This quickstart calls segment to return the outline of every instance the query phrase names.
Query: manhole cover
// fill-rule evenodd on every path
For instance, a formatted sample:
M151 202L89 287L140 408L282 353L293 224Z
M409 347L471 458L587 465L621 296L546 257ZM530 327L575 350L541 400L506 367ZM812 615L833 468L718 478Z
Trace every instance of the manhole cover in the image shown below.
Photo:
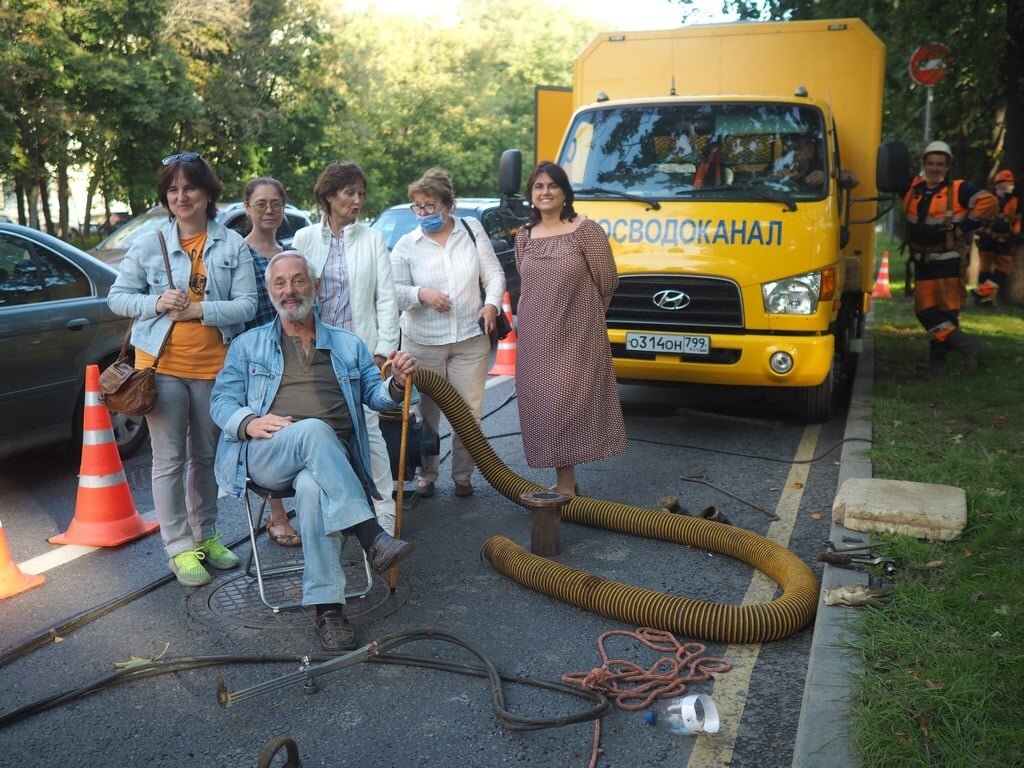
M189 597L190 613L200 619L215 623L225 622L243 627L261 629L308 630L312 620L312 609L298 607L275 612L261 600L257 579L245 575L244 571L229 580L215 582L210 590L198 590ZM400 585L393 595L390 589L387 576L374 574L369 591L361 598L348 598L345 613L350 618L388 615L408 599L407 590ZM302 601L302 574L300 570L264 578L264 591L268 601L273 604ZM347 590L361 592L366 585L366 576L363 561L347 559L343 560Z

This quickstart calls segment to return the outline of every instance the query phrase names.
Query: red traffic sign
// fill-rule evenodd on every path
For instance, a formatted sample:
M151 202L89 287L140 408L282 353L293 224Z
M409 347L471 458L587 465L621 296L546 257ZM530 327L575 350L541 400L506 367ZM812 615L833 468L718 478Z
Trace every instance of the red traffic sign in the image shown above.
M920 85L929 87L935 85L948 73L952 60L949 47L940 43L928 43L917 48L909 61L909 72L912 79Z

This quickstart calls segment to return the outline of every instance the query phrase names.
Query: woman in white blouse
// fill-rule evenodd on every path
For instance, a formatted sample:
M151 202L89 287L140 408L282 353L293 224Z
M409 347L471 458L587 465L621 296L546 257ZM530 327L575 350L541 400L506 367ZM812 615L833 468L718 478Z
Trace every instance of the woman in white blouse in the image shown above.
M479 423L488 367L490 347L488 335L495 324L505 289L504 274L489 239L478 219L454 217L455 200L452 182L444 170L431 169L407 188L419 226L402 237L393 248L391 260L401 318L402 349L414 356L424 367L444 377L459 392ZM471 480L474 464L458 435L452 435L452 472L456 497L470 497L473 491ZM432 497L440 463L437 456L424 456L418 483L418 495ZM436 432L439 421L439 408L429 397L422 397L421 416Z

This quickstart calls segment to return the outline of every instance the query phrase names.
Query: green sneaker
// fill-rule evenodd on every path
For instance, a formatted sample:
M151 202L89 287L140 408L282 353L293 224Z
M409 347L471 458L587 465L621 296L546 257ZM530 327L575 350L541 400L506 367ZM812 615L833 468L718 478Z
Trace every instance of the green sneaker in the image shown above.
M205 559L212 567L223 570L234 568L240 564L239 558L230 550L221 543L219 538L219 534L214 534L214 536L199 542L197 546L198 550L205 555Z
M203 566L201 562L205 557L204 553L198 549L182 552L170 558L170 568L181 585L189 587L199 587L211 582L212 578Z

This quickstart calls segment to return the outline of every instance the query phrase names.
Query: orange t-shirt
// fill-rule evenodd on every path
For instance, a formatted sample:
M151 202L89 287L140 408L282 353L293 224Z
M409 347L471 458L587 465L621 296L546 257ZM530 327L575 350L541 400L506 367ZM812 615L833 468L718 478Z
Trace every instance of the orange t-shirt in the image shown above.
M227 349L218 326L204 325L200 319L175 322L156 367L157 372L182 378L212 380L223 367ZM205 265L202 257L206 241L206 231L181 241L182 249L190 256L191 268L187 294L190 302L203 302L206 294L207 275ZM136 368L146 368L153 364L154 358L141 350L136 350Z

